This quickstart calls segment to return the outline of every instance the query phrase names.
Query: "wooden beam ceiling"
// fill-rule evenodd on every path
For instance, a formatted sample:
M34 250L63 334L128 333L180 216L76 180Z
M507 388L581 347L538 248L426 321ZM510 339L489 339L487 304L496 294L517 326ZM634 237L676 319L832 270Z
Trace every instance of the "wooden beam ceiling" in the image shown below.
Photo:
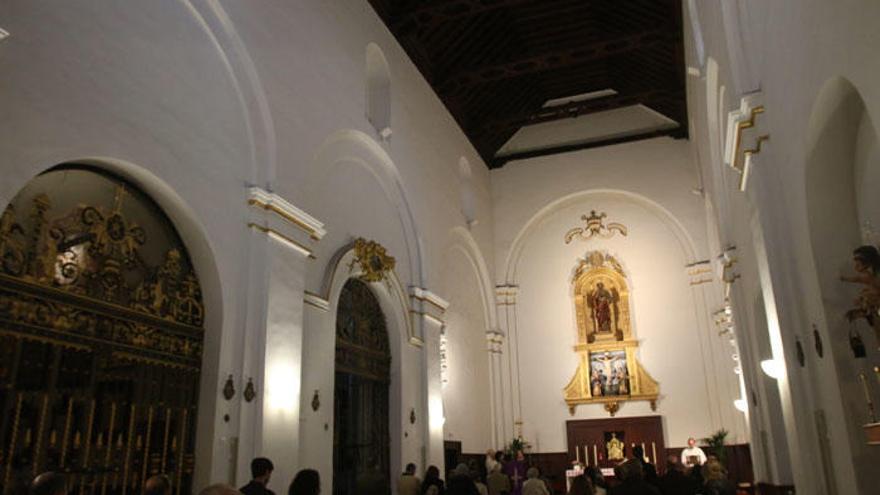
M676 130L648 131L628 136L591 141L590 147L667 135L687 138L687 117L681 0L630 0L621 3L602 0L370 0L371 4L424 75L490 168L502 165L513 158L496 159L496 153L521 127L562 119L587 118L594 113L641 104L678 123ZM543 109L546 101L609 88L618 94ZM564 146L552 152L571 151Z

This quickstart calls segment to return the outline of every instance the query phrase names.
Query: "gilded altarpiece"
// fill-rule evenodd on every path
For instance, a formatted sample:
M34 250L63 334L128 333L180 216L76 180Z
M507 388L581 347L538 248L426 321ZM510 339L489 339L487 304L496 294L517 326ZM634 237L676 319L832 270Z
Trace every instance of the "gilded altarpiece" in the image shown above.
M118 178L86 167L71 166L53 169L33 179L6 208L0 219L0 490L4 494L17 492L34 475L47 470L66 473L69 493L102 495L140 493L145 477L162 472L170 476L175 494L190 493L193 474L196 412L202 352L204 309L199 285L188 256L170 221L149 198Z
M640 343L633 336L630 312L629 286L625 272L620 264L613 256L597 251L591 251L578 264L572 280L578 335L577 343L574 348L579 358L577 370L564 391L564 397L573 415L577 405L601 403L612 416L618 411L621 401L648 400L654 410L659 394L659 385L643 368L636 355Z

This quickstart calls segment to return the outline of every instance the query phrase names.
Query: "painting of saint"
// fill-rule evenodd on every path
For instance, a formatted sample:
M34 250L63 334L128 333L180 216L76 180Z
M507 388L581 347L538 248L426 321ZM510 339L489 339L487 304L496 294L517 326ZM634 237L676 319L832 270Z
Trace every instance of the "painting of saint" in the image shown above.
M591 379L590 384L592 397L629 395L629 377L625 350L613 350L591 353L590 358Z

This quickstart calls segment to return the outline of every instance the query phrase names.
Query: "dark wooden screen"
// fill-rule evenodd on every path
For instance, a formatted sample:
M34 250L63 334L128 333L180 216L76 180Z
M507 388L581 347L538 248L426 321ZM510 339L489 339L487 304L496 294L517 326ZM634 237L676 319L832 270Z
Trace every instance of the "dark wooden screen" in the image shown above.
M661 416L645 416L641 417L600 419L592 420L571 420L566 422L568 451L571 460L578 458L584 463L584 451L586 447L588 458L586 464L597 465L601 468L613 468L618 462L608 460L608 456L606 451L607 439L613 431L626 447L624 453L628 459L632 456L632 448L636 445L644 447L645 455L656 465L659 472L665 470L665 445ZM577 456L575 452L576 447L580 449Z
M107 495L140 493L144 478L161 472L170 476L175 494L190 493L194 460L195 420L203 335L203 310L200 289L187 254L169 220L149 198L117 178L83 167L65 167L51 170L35 178L11 201L0 218L0 481L3 494L9 494L28 483L36 474L49 470L66 473L70 493Z
M344 285L339 301L336 332L334 411L334 470L333 493L340 495L353 495L357 493L358 480L368 480L372 483L381 483L390 490L389 382L391 358L385 319L377 300L367 284L357 279L351 279Z

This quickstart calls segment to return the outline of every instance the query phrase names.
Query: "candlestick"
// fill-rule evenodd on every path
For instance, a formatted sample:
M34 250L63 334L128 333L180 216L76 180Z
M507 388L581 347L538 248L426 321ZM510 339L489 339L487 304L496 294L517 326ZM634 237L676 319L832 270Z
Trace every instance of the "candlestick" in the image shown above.
M594 443L593 445L593 452L594 466L598 466L597 451L597 447Z
M872 423L877 421L876 417L873 403L870 396L870 393L867 382L867 378L864 372L860 372L858 376L860 381L861 381L863 390L868 407L870 419Z

